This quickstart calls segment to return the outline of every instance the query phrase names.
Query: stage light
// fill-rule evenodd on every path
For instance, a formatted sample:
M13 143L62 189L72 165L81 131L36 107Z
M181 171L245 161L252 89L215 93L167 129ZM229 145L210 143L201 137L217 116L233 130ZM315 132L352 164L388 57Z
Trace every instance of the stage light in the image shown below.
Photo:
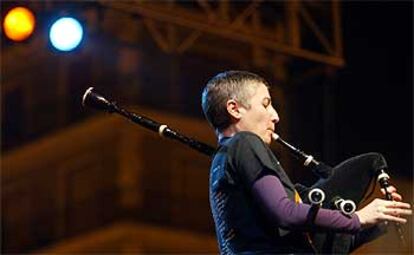
M83 29L80 23L76 19L69 17L62 17L52 24L50 31L49 37L53 46L57 49L61 51L70 51L76 48L80 43L82 39L83 35Z
M22 41L29 37L33 32L35 25L35 18L33 14L29 9L22 7L15 7L7 13L3 22L3 28L6 36L10 39L14 41Z

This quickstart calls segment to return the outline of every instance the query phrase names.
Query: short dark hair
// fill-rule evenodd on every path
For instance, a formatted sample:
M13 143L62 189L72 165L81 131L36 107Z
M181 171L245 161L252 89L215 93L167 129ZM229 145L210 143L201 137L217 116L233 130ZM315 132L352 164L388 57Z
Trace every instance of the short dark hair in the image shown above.
M250 109L250 98L255 92L259 84L262 84L269 87L268 81L256 74L245 71L232 70L224 72L218 74L209 80L204 89L202 95L202 107L205 117L213 128L217 131L221 131L226 128L231 124L231 119L227 111L226 105L228 100L233 99L245 107Z

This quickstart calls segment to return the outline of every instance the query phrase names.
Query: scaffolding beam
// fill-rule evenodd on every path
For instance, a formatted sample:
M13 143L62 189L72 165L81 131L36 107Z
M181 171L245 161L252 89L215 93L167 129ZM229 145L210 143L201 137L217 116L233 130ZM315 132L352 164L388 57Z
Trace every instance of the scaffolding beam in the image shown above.
M215 9L209 2L198 0L194 8L186 8L181 5L138 1L133 2L113 1L99 1L103 6L130 14L138 15L143 18L150 33L161 49L171 52L181 53L190 48L202 34L214 35L226 40L231 40L252 45L252 49L262 48L267 50L334 66L341 67L345 64L342 54L342 47L339 10L340 6L337 2L325 4L331 4L331 12L332 36L327 36L314 20L310 12L301 1L287 2L283 5L288 15L284 30L289 32L290 37L281 39L276 35L274 28L259 22L259 30L253 21L252 14L259 12L262 1L253 0L244 10L237 12L233 1L220 1ZM177 26L189 30L188 36L176 36L176 41L173 46L167 35L162 37L147 20L167 26ZM301 33L306 24L321 45L322 50L313 50L305 48ZM230 14L235 12L239 14L231 16ZM267 7L272 3L267 3Z

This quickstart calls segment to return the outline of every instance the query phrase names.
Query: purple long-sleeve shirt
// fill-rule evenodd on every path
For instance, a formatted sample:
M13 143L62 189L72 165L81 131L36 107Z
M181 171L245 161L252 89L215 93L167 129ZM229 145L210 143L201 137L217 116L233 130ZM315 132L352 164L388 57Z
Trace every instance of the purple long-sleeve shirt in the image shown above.
M261 206L264 213L268 216L269 220L277 226L283 227L291 229L298 228L302 228L306 225L307 219L311 206L303 203L298 204L288 198L287 194L280 180L275 175L265 175L254 182L252 189L253 196ZM350 217L345 216L337 210L331 210L320 208L316 215L313 223L314 227L341 232L354 234L361 230L361 225L358 217L355 213Z

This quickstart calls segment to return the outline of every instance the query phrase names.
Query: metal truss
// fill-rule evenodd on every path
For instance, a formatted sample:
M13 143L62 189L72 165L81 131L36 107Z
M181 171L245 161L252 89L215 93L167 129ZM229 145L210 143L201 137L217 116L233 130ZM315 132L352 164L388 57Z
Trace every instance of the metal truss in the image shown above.
M101 0L100 4L105 7L135 15L141 19L149 33L160 49L168 53L182 53L189 49L204 35L212 35L221 39L234 41L252 46L253 56L264 56L263 52L269 51L293 57L301 58L337 67L343 66L340 8L339 1L326 2L290 1L283 2L254 0L250 1L213 1L199 0L190 2L186 1L109 1ZM309 37L313 37L312 46L308 47Z

